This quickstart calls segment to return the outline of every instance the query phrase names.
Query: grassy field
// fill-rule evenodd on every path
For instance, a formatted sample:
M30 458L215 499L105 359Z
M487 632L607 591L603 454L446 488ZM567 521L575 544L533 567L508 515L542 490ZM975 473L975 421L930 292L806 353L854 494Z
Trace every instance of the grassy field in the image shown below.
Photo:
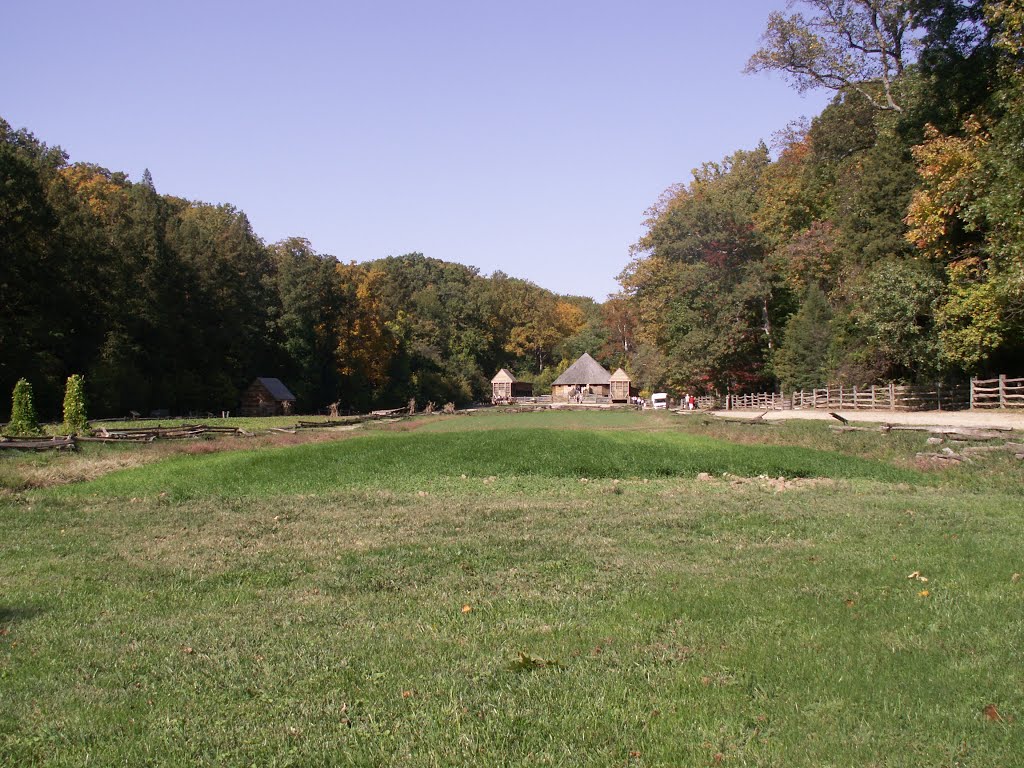
M968 466L940 471L914 457L925 446L921 434L833 433L817 422L757 428L668 414L615 413L484 414L416 419L349 433L342 440L211 452L97 445L73 457L0 457L3 592L0 596L0 765L818 766L1016 766L1024 764L1024 469L1009 455L991 454ZM18 478L44 468L55 478L102 476L28 491ZM245 448L245 440L218 438L218 447Z

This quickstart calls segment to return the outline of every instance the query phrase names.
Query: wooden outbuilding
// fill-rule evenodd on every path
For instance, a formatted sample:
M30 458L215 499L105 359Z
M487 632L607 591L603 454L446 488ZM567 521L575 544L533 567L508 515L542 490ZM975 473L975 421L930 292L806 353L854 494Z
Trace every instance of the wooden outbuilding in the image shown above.
M258 377L245 391L242 395L240 412L242 416L262 416L289 415L293 413L296 397L278 378Z
M610 392L611 376L609 372L587 353L586 352L552 383L552 400L560 402L571 402L574 397L585 397L590 395L608 397Z
M610 397L613 402L629 402L632 395L634 394L630 378L620 366L610 377Z
M504 368L491 380L492 386L492 403L509 402L516 397L532 397L533 387L532 383L519 381L511 372Z

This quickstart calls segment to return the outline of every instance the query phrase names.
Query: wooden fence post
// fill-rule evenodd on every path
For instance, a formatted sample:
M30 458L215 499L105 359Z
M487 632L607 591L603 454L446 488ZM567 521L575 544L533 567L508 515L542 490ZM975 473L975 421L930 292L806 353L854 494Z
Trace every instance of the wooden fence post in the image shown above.
M975 377L971 377L970 382L970 392L969 407L972 411L975 406L975 394L974 390L975 386Z
M1006 408L1006 374L1000 374L998 386L999 392L999 408Z

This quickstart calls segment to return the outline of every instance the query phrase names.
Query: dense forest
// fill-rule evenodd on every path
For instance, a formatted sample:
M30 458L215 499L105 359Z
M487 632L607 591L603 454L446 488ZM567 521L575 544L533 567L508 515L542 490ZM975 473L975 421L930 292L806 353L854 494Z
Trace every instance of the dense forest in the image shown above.
M808 123L792 124L778 134L775 161L764 144L703 165L688 183L669 189L649 212L645 232L620 280L636 317L637 343L634 368L642 380L715 391L811 387L831 380L850 383L956 380L984 372L1020 372L1024 366L1024 114L1023 4L1018 0L815 0L789 4L790 13L774 12L748 70L782 72L798 89L825 88L835 93L829 107Z
M242 389L259 375L282 378L297 396L300 411L315 411L334 401L352 409L417 400L463 403L489 395L489 379L500 366L535 372L589 344L588 328L601 325L601 309L591 299L558 296L531 283L498 273L486 279L476 269L412 254L356 264L315 252L306 240L295 237L268 246L254 234L245 214L228 205L211 205L159 194L148 172L135 184L122 174L84 163L70 164L65 153L0 120L0 308L0 390L9 391L23 375L34 384L36 404L42 415L58 416L66 376L83 372L92 415L114 415L163 409L179 413L234 410Z
M830 88L835 98L818 117L780 129L772 150L764 144L705 164L655 203L620 280L622 291L604 302L555 294L525 280L412 254L355 263L317 252L301 236L266 245L238 209L159 194L148 171L138 180L83 162L0 119L0 393L24 376L32 382L41 416L57 417L66 377L84 373L91 416L161 409L182 413L234 409L244 386L257 375L281 377L299 397L298 409L311 413L334 401L352 410L416 400L463 403L487 397L490 377L503 366L544 388L585 350L609 366L623 365L641 387L713 392L807 387L826 382L955 381L978 373L1024 371L1024 4L1019 0L811 0L773 14L747 68L783 72L797 88Z

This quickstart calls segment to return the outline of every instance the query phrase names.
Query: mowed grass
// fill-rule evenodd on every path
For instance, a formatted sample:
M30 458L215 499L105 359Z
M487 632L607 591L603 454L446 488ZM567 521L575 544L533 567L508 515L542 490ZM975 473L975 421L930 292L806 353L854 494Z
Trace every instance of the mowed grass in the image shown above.
M612 479L671 477L692 477L702 473L720 475L789 477L864 478L893 481L926 481L922 474L885 463L800 447L739 445L698 435L628 431L561 431L528 427L480 431L393 433L382 432L337 443L320 443L274 450L238 451L212 456L188 455L134 470L106 476L91 485L72 488L68 492L128 495L163 493L177 499L213 496L271 496L355 487L382 487L394 490L420 490L437 481L457 477Z
M180 457L58 489L14 494L0 500L2 591L0 604L0 765L544 765L1013 766L1024 752L1024 586L1021 582L1024 497L1009 481L990 489L945 475L907 469L908 461L861 460L826 449L733 442L665 428L672 422L638 415L597 430L534 418L494 425L471 416L428 423L430 432L384 433L327 444ZM756 476L818 479L780 484Z

